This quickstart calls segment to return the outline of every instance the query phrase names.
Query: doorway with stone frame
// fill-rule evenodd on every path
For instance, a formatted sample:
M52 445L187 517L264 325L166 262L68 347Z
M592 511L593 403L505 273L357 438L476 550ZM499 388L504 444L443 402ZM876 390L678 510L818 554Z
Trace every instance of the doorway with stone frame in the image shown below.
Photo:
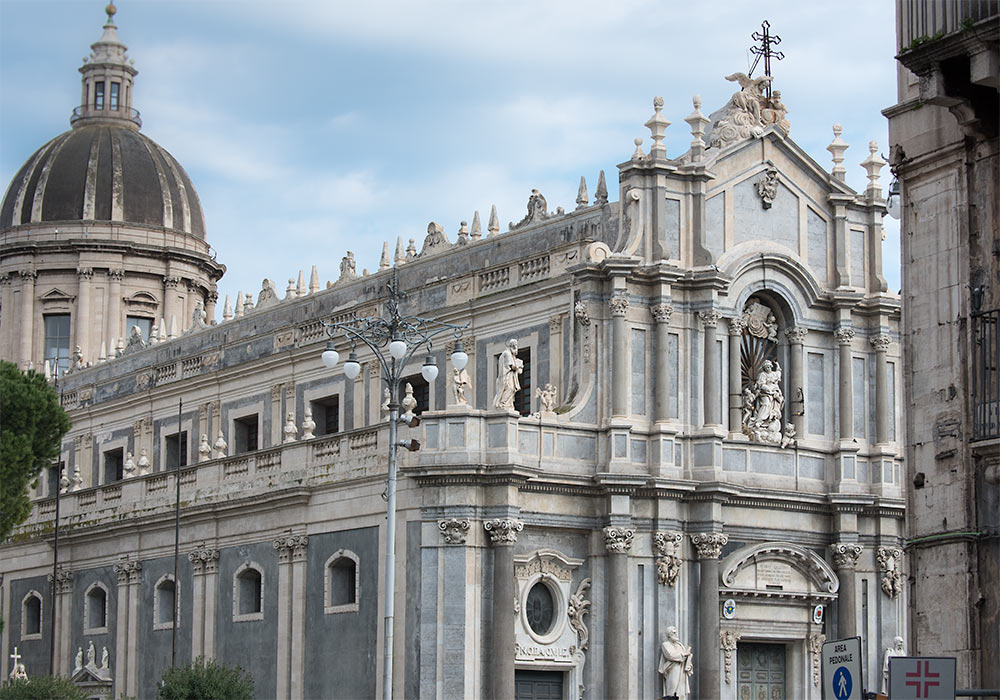
M786 689L787 648L785 644L757 642L738 642L737 647L737 700L785 700L787 696Z
M515 700L564 700L565 672L553 670L541 670L515 669Z

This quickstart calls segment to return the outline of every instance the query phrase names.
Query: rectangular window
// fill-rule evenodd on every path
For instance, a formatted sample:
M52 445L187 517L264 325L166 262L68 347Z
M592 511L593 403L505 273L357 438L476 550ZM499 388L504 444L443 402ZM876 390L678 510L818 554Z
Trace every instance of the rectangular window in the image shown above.
M94 107L99 110L104 109L105 85L104 81L95 82L95 98Z
M60 462L56 465L50 466L47 471L47 497L56 497L59 487L59 479L65 463Z
M130 336L133 327L139 327L144 341L148 343L150 339L151 330L154 319L134 316L126 316L126 328L127 332L126 337Z
M122 447L104 452L104 476L103 483L107 484L122 480L123 478L123 471L124 457Z
M429 410L429 384L423 379L422 375L418 374L403 379L400 383L399 388L399 400L401 405L406 393L405 389L408 382L412 387L413 391L413 395L417 402L417 406L414 410L414 415L420 415L425 411ZM401 406L400 412L404 412Z
M110 86L109 107L110 110L118 110L119 106L119 101L120 83L116 82L111 82Z
M334 395L312 401L310 405L313 420L316 424L315 435L327 435L334 434L340 431L339 422L339 395Z
M531 349L523 348L518 351L517 358L523 362L523 370L519 378L521 389L515 393L514 400L514 409L524 416L531 415Z
M178 444L178 434L174 433L165 437L165 457L164 466L166 470L176 469L180 466L184 466L188 464L188 435L186 431L180 432L180 444Z
M255 451L259 449L258 416L256 414L240 418L234 421L235 442L235 454Z
M44 359L49 361L51 371L57 375L61 375L69 368L70 352L70 314L52 314L44 316L45 341L44 350Z

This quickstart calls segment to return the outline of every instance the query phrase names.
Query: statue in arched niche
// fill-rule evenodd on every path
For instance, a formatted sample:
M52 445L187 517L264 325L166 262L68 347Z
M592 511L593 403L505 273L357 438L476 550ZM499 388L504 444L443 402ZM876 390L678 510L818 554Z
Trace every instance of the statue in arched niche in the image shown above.
M754 297L745 304L741 318L744 329L741 345L742 407L742 432L755 441L774 445L790 444L782 437L783 413L785 400L782 388L782 369L776 358L777 335L778 327L776 316L770 308Z

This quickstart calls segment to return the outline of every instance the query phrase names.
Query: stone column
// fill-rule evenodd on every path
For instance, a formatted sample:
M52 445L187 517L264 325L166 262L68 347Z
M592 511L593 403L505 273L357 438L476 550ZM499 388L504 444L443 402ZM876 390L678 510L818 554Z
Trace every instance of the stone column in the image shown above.
M116 649L115 662L116 692L131 696L138 696L138 671L141 661L139 654L139 629L141 574L141 561L122 561L115 564L113 568L118 577Z
M729 335L729 433L742 433L742 372L741 357L742 335L746 327L745 321L741 318L728 318Z
M888 372L887 351L891 342L890 336L884 334L880 334L869 339L876 351L876 376L875 399L876 423L876 443L884 444L889 442L889 413Z
M857 636L857 627L856 622L857 612L856 601L855 568L863 547L855 543L834 543L829 547L839 579L838 610L838 637L843 638Z
M70 645L72 634L72 622L71 618L72 608L73 573L60 566L56 573L54 586L55 596L52 605L55 616L55 625L54 634L57 641L56 656L54 663L53 675L69 676L72 672L70 661L71 652Z
M204 589L205 593L204 606L204 632L203 653L206 659L215 658L215 652L216 607L218 598L217 581L217 575L218 561L220 552L216 549L210 549L204 561Z
M627 417L629 413L629 378L627 329L625 317L629 306L627 295L623 292L616 292L609 302L612 319L612 375L611 379L612 387L612 417Z
M205 323L211 325L215 320L215 308L217 304L219 295L217 290L213 289L210 289L205 296L204 308L206 313Z
M291 644L291 667L290 671L291 679L290 687L292 700L302 700L304 696L305 654L306 570L307 557L306 550L308 539L306 535L300 535L292 545L292 607Z
M603 529L608 555L608 560L606 581L608 601L605 640L605 671L606 691L608 698L629 698L629 636L628 613L628 555L634 535L632 528L610 526Z
M563 345L562 341L563 315L559 314L549 317L549 382L557 388L557 398L558 404L562 404L565 397L562 380Z
M839 396L840 440L850 440L853 436L853 381L851 345L856 332L850 327L842 327L834 330L834 335L839 345Z
M73 319L74 336L73 344L80 347L83 354L84 360L94 361L97 357L90 345L90 326L93 321L93 316L91 306L91 285L93 274L93 269L88 267L77 268L78 282L78 292L76 313Z
M172 328L172 322L176 324L177 332L180 332L183 322L179 312L177 290L182 278L178 276L166 276L163 278L164 288L163 296L164 303L163 319L166 326L168 334Z
M803 327L793 327L785 330L785 334L789 341L790 387L790 395L786 400L796 435L801 438L805 431L804 415L805 407L803 384L803 344L808 331Z
M289 698L289 693L291 602L291 572L290 568L291 548L285 540L292 539L283 537L273 541L273 546L278 554L278 592L277 625L276 694L278 698Z
M10 275L6 274L0 274L0 306L7 319L13 312L13 294ZM12 325L9 321L0 324L0 357L15 359L12 346L13 341L12 330Z
M107 273L108 279L108 294L105 338L101 339L112 341L124 335L121 330L122 320L121 308L122 300L121 283L124 278L124 269L109 269ZM108 357L114 357L114 347L107 347Z
M33 361L32 350L34 331L33 327L34 313L34 287L37 274L33 269L27 268L19 271L22 283L21 308L20 346L19 361L22 369L27 367L28 363ZM40 366L36 368L40 371L44 368ZM43 349L41 355L45 354Z
M728 544L728 535L721 533L710 532L691 534L691 540L696 549L700 568L699 605L699 636L698 653L695 657L698 679L697 697L716 697L720 691L719 647L718 643L720 630L719 585L719 559L723 545Z
M519 520L507 518L485 521L484 527L490 537L494 552L492 618L492 655L493 659L492 698L511 698L515 697L514 672L515 646L515 590L513 548L518 532L523 529L523 523Z
M120 695L125 693L125 689L127 685L126 676L128 668L128 580L130 562L120 562L115 564L113 568L117 576L118 587L116 621L116 642L114 671L115 681L115 688Z
M655 340L656 344L655 359L655 383L654 390L655 418L657 422L669 421L670 382L669 359L668 355L669 343L669 322L674 308L667 304L659 304L651 307L651 312L655 321Z
M707 426L721 424L719 400L719 366L716 331L718 321L721 317L720 312L713 310L698 312L704 326L704 373L703 424Z

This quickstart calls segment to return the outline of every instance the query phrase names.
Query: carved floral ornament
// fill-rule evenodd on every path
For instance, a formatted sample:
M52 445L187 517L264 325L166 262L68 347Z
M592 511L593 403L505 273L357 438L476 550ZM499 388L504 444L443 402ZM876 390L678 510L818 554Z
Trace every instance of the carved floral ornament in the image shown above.
M604 528L605 544L608 552L625 554L630 550L634 536L634 530L623 527L610 526Z
M653 544L657 554L656 565L658 582L662 585L674 586L678 578L682 562L678 552L683 536L680 532L659 532L653 534Z
M834 332L834 337L839 345L850 345L855 337L855 332L853 328L847 327L839 327Z
M807 642L809 651L812 657L812 679L814 687L819 687L821 675L820 664L823 644L826 640L826 636L821 633L815 633L810 635Z
M705 327L717 327L718 322L721 318L721 313L713 309L714 310L701 311L698 315Z
M902 550L895 547L878 547L876 551L876 557L881 575L881 587L883 591L889 598L894 599L902 590L902 577L901 566Z
M891 337L885 334L880 334L870 338L871 345L873 346L877 353L883 353L887 352L889 347L891 344Z
M442 520L438 523L439 530L446 544L465 544L470 527L470 523L468 519L464 519L450 518L452 519Z
M200 548L188 553L188 558L192 565L193 573L196 575L204 573L215 573L220 555L219 549L205 548Z
M732 656L737 649L737 644L742 635L736 630L720 630L720 647L724 654L724 664L725 682L727 685L731 684Z
M561 582L568 584L572 581L572 575L574 570L584 563L583 560L570 558L554 550L541 548L528 557L515 557L515 577L522 580L529 579L538 574L551 577Z
M491 542L495 545L515 544L517 537L517 533L523 530L524 525L521 521L514 519L506 518L508 519L495 519L484 522L484 528L490 536Z
M142 567L141 562L137 561L121 561L113 565L113 570L117 574L119 586L126 583L136 583L138 582Z
M273 541L273 547L278 552L279 558L279 563L286 563L291 559L297 561L305 559L305 551L308 543L308 539L307 535L287 535L278 538Z

